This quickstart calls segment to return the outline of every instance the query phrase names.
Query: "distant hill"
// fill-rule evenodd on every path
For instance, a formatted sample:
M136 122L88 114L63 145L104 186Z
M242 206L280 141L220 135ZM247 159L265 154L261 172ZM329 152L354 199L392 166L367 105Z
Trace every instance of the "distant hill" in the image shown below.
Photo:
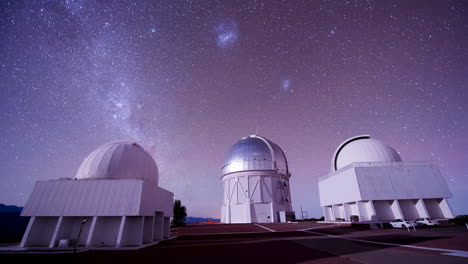
M29 217L21 217L20 214L23 208L22 207L12 206L1 204L0 205L0 243L18 243L20 242L29 221Z
M28 223L30 217L21 217L20 214L23 208L23 207L8 205L0 204L0 244L5 243L18 243L20 242ZM195 217L186 217L186 224L203 223L208 221L215 222L220 222L220 219L211 218Z
M220 219L210 218L194 217L189 217L191 216L187 217L185 223L189 224L192 223L198 223L207 222L209 219L212 222L220 222Z
M24 207L20 207L12 205L8 205L0 204L0 213L5 212L16 212L21 213L21 212L23 208Z

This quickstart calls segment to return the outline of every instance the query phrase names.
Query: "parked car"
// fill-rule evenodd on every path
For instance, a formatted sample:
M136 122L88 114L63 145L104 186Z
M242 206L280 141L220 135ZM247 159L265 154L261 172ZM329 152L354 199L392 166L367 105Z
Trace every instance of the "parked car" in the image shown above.
M449 219L449 223L452 223L458 225L466 225L468 222L468 215L457 215L455 218Z
M415 227L416 225L413 221L406 219L396 219L390 222L393 228L402 228Z
M350 218L350 222L359 222L359 216L357 215L351 215Z
M415 220L415 222L417 225L426 226L438 226L439 224L436 220L429 218L419 218Z

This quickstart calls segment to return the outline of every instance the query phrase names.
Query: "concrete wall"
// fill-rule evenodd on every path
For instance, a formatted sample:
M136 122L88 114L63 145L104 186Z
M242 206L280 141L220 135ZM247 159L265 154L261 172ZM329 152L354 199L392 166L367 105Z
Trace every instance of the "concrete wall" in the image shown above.
M144 217L140 216L126 216L124 222L120 244L120 246L138 246L142 244L142 234Z
M344 208L343 204L339 204L337 205L333 205L332 208L333 214L335 218L334 220L336 220L336 218L345 218L345 215Z
M174 194L164 189L145 182L143 185L143 189L141 197L141 205L140 210L138 215L153 216L155 211L163 212L165 216L173 217L173 212Z
M430 217L423 199L418 199L415 204L415 207L418 213L419 217Z
M358 167L355 168L361 194L363 200L381 200L435 198L451 197L452 195L442 176L433 166L425 164L415 165L408 165L402 163L399 165L388 166Z
M443 214L444 214L444 218L453 218L454 216L451 208L449 204L447 199L445 198L440 200L439 205L441 209Z
M375 209L375 214L377 219L371 219L374 220L378 220L382 221L389 220L393 220L396 218L394 214L394 210L392 210L393 201L385 200L383 201L372 201L374 209Z
M69 239L72 247L77 239L83 217L87 215L88 221L84 224L77 246L137 246L143 243L149 243L154 240L153 235L159 240L169 233L169 221L165 222L173 213L173 193L149 183L134 179L94 179L92 180L60 180L38 181L22 213L23 216L32 216L29 228L25 233L21 246L44 246L56 247L60 239ZM158 220L154 223L155 211L159 211ZM156 225L160 230L154 231Z
M250 209L249 204L245 203L243 204L233 204L229 205L230 213L230 223L243 223L250 222L251 220L248 214L248 212Z
M250 177L249 178L249 192L251 199L252 202L256 203L260 203L262 202L262 198L261 191L262 185L260 181L261 181L261 177L259 176L252 176Z
M357 202L358 212L359 220L362 221L371 221L371 220L374 215L375 218L375 213L373 213L373 211L369 201L359 201Z
M97 217L97 220L91 240L91 245L100 247L101 246L116 246L116 243L120 225L121 221L121 217Z
M442 210L439 205L441 199L424 199L424 202L426 206L428 213L430 217L436 219L440 219L444 218L444 214L442 211Z
M361 200L361 196L359 190L359 186L355 175L354 168L350 167L351 168L345 168L337 174L330 177L319 180L319 190L320 202L321 206L328 205L336 204L340 204L352 201L356 201Z
M400 218L414 220L421 217L428 217L436 219L453 218L453 215L449 204L446 199L403 199L401 200L382 200L360 201L323 207L325 219L328 221L334 221L338 218L345 218L348 222L350 215L358 215L360 221L388 221Z
M356 202L350 204L351 211L351 215L358 215L358 217L360 213L359 210L358 206Z
M163 239L164 231L164 217L162 212L157 212L155 213L154 222L154 227L153 231L154 231L153 239L154 241L158 241Z
M384 221L399 218L415 219L419 217L447 218L454 217L446 198L452 195L443 177L437 168L428 163L397 162L399 163L355 163L345 167L319 180L319 186L320 202L322 206L334 206L324 208L325 216L331 218L347 218L353 214L359 215L361 220Z
M145 216L144 219L143 237L142 242L145 243L149 243L153 242L153 238L154 230L153 231L154 225L154 217L152 216Z
M419 218L420 216L416 208L416 204L417 200L399 200L400 207L404 218L407 219L414 219L412 220Z
M35 246L43 247L47 247L50 245L59 217L31 217L31 218L22 241L20 245L22 247L37 247Z
M325 206L324 209L324 216L326 221L333 221L336 219L333 217L332 206Z
M68 239L70 242L70 246L74 245L75 242L78 238L79 231L82 224L82 221L83 217L62 217L62 220L60 225L58 228L57 233L52 242L51 241L51 246L54 247L58 246L58 242L62 239ZM85 242L86 234L82 236L80 234L80 240L84 246ZM86 230L84 224L83 226L82 235L83 233L83 229L86 233Z
M163 234L163 238L166 239L170 237L170 218L168 217L164 217L164 225Z
M254 203L256 204L252 204L251 211L252 209L252 217L251 222L254 223L264 223L273 222L274 218L274 215L272 215L271 207L271 203Z
M265 177L261 177L260 184L261 182L261 196L262 202L274 202L273 198L274 196L272 186L272 181L271 177L263 176Z
M287 176L266 172L258 171L260 172L242 172L230 174L223 177L223 186L224 190L223 197L223 205L221 208L221 221L224 223L247 223L256 222L260 223L269 222L279 222L279 211L292 212L290 189L289 191L289 181Z

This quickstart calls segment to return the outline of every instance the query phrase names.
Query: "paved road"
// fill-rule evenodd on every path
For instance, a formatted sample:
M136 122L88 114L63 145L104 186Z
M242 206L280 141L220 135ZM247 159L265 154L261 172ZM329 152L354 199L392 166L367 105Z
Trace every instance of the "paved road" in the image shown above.
M439 250L424 250L416 248L405 248L398 245L421 246L428 247L438 245L438 241L446 241L447 249L457 247L459 242L468 241L468 230L450 228L433 231L429 230L420 230L412 233L401 230L357 230L345 227L333 228L322 225L310 226L297 226L296 231L281 232L278 230L291 229L284 226L264 225L276 233L258 226L238 226L230 225L229 230L238 232L229 233L220 226L212 227L200 227L197 235L197 227L174 230L180 233L189 233L193 235L184 235L138 251L89 251L78 254L18 254L0 255L1 259L7 261L32 261L36 262L51 261L58 261L69 263L98 263L106 262L129 263L140 261L181 263L328 263L352 264L357 263L425 263L468 263L468 257L450 256ZM313 228L305 232L302 227ZM254 229L264 231L250 233ZM450 244L450 240L458 243ZM206 234L213 230L213 234Z

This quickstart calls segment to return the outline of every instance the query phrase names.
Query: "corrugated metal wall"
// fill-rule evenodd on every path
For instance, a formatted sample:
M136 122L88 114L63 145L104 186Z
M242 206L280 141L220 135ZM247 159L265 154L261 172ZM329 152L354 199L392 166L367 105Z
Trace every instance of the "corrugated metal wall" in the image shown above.
M130 216L139 214L143 180L123 179L117 180L61 180L39 181L36 184L31 195L22 212L21 216L121 216L126 215Z

